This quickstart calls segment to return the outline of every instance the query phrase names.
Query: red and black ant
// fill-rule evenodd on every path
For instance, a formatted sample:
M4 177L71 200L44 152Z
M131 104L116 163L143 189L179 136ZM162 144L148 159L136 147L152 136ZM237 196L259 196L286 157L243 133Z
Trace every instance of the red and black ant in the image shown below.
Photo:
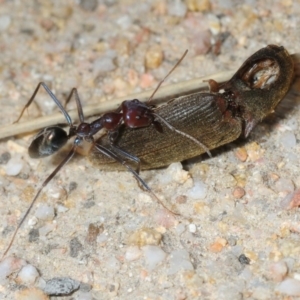
M72 148L67 155L54 170L44 181L33 199L29 207L19 223L6 250L3 255L4 257L11 247L17 233L43 189L53 178L59 171L74 155L79 145L84 141L91 143L98 151L120 163L132 173L142 187L152 194L162 206L171 212L152 191L143 179L139 176L140 164L140 159L118 147L115 142L118 135L118 132L121 126L125 126L129 128L138 128L147 127L153 125L157 131L162 132L162 127L160 122L164 123L169 129L193 141L201 147L211 156L209 149L195 138L175 128L153 110L153 106L148 105L136 99L132 100L123 101L118 109L114 112L105 113L102 116L90 123L85 122L81 102L76 88L73 88L67 99L67 104L74 95L76 102L80 125L74 125L70 116L62 104L56 97L44 82L40 82L28 102L25 106L16 122L20 120L26 110L34 100L41 86L44 88L63 114L69 126L69 131L68 133L59 125L47 127L40 131L35 137L29 147L29 155L33 158L39 158L48 156L53 154L63 147L71 137L75 137ZM112 148L115 152L99 144L94 141L94 135L102 129L107 131ZM187 53L187 49L182 57L172 69L158 85L148 100L149 103L161 85L183 59ZM137 170L135 170L128 164L126 160L130 160L138 164Z

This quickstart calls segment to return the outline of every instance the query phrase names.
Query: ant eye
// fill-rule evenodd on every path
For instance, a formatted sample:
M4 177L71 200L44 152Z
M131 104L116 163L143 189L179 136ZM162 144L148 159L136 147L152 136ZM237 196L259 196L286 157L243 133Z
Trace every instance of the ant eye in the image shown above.
M68 135L67 134L63 129L58 126L52 126L54 127L50 127L46 128L39 132L32 142L30 146L28 151L31 158L37 158L49 156L57 151L65 145L68 139Z

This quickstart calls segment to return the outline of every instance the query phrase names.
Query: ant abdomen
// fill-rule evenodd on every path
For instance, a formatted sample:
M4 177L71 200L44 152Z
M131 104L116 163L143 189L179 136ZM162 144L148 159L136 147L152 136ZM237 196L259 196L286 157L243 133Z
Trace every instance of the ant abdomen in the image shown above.
M64 146L68 140L68 135L61 127L57 126L52 126L43 129L37 134L32 142L29 147L28 151L30 158L40 158L44 157L49 156L56 152Z

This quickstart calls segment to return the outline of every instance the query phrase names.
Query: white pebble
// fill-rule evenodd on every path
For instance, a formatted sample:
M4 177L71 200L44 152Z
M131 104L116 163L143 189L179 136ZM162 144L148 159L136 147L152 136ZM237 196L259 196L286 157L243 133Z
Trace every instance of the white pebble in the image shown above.
M166 258L166 254L160 247L151 245L147 245L147 246L142 247L142 251L143 251L147 267L149 270L153 270L158 265Z
M53 219L55 215L54 208L52 206L45 204L41 204L37 209L35 213L35 215L38 219L45 220L53 220Z
M4 31L10 26L11 22L11 17L8 15L4 15L0 16L0 31L4 32L2 31Z
M20 284L29 285L34 284L36 280L39 276L39 274L36 268L33 266L29 264L27 264L22 268L18 274L17 279Z
M111 257L110 257L106 260L105 264L108 270L109 269L111 271L118 272L120 268L120 263L118 259L113 256Z
M125 259L129 261L137 260L140 256L141 256L142 252L139 248L138 246L131 246L127 248L125 255Z
M296 146L296 139L295 134L291 131L286 131L282 133L281 139L281 143L284 147L288 149L293 147Z
M108 237L109 236L105 233L103 233L97 236L97 243L102 244L100 243L105 243L107 241Z
M168 13L173 16L182 17L184 17L186 15L187 9L186 4L184 3L180 0L179 0L170 1L170 2L168 6Z
M57 204L57 212L60 213L64 213L68 211L70 209L68 208L63 205L59 204L58 206Z
M31 227L32 227L38 223L38 218L34 216L30 218L29 218L28 222L28 226Z
M204 199L206 197L207 193L207 187L205 183L199 180L194 180L194 186L188 191L187 196L193 199Z
M77 294L73 295L76 297L73 299L78 300L91 300L96 299L93 296L92 292L87 292L79 291L75 293Z
M52 231L55 229L56 225L54 224L46 224L46 225L39 228L39 235L41 238L47 235Z
M20 157L16 157L18 156L11 158L7 164L6 163L5 169L6 175L10 176L14 176L18 175L21 171L23 167L23 162Z
M121 16L118 20L117 18L116 22L121 28L121 29L125 30L129 28L132 24L132 19L131 17L127 15L125 15Z
M189 224L188 228L189 226L189 230L191 233L195 233L196 231L196 225L194 224Z
M1 281L10 275L14 272L18 271L22 266L26 265L26 261L18 258L16 257L5 257L0 263L0 281Z
M93 71L96 76L99 73L105 72L109 72L115 69L116 67L115 63L114 65L114 60L116 56L117 55L112 52L106 53L106 54L98 58L94 61Z
M300 296L300 281L295 279L289 278L287 278L278 285L275 290L277 292L291 296Z
M189 257L189 253L186 250L182 249L183 250L175 250L171 252L170 257L170 267L167 274L172 275L176 273L181 270L194 270L194 268L191 262Z
M190 177L189 173L187 171L183 170L182 165L179 161L178 163L173 163L167 168L163 174L161 174L160 179L161 183L166 184L176 181L175 182L182 184L186 182Z

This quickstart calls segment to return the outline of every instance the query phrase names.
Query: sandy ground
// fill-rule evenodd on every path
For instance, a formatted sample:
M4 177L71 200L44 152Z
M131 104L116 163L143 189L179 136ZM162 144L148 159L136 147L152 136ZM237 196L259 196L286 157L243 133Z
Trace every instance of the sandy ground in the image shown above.
M298 208L287 209L291 200L297 198L300 180L298 163L300 159L298 124L300 112L297 106L284 118L275 117L257 126L247 141L241 141L213 152L213 158L188 162L183 170L180 163L165 169L142 172L141 175L157 195L179 212L182 216L171 216L145 192L141 190L129 172L105 172L93 167L87 158L78 156L57 175L46 188L19 233L8 255L14 255L14 272L1 278L0 299L48 299L40 291L48 280L58 277L70 278L81 283L79 288L73 295L63 296L58 299L296 299L300 298L299 223ZM135 1L129 0L69 1L0 1L0 73L1 125L6 126L14 121L40 81L45 81L60 100L65 98L73 87L77 87L84 105L102 102L155 87L181 56L185 49L189 49L188 55L168 80L173 83L238 68L245 59L257 50L269 44L283 45L291 54L299 52L300 3L296 1L231 1ZM1 233L0 252L4 252L18 221L25 211L41 183L59 161L61 156L39 160L29 159L27 150L32 134L0 140ZM33 105L23 120L57 112L55 105L42 90L37 97L38 106ZM25 262L39 270L34 284L28 274L24 278L17 274ZM15 176L8 175L12 168L19 165L20 169ZM45 218L45 208L50 210ZM150 61L144 62L148 54Z

